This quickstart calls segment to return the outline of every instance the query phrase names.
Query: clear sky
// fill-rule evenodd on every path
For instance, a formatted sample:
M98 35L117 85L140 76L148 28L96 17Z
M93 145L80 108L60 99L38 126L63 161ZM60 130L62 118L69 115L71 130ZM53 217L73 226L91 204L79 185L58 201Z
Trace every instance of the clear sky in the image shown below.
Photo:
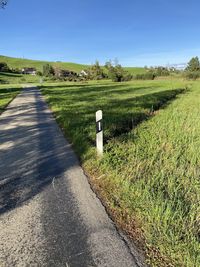
M97 58L102 63L110 59L118 58L119 62L124 66L165 65L169 63L182 63L187 62L190 57L200 55L200 0L55 0L9 0L9 3L5 10L0 10L0 54L4 55L37 59L57 61L63 61L92 64Z

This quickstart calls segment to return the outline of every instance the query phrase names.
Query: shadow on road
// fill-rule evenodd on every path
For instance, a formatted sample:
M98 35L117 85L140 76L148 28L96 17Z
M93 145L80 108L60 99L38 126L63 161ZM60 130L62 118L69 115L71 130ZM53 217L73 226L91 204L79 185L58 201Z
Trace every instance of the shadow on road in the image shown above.
M47 262L52 266L66 266L58 264L65 264L70 262L71 266L88 266L92 263L87 242L87 230L81 221L79 211L72 194L67 179L66 172L78 166L78 162L74 154L63 137L53 118L49 112L46 105L37 89L29 89L17 97L15 104L11 105L5 113L0 118L0 215L8 212L28 203L32 198L40 193L42 194L43 204L42 219L44 227L44 234L47 238L47 250L49 250Z

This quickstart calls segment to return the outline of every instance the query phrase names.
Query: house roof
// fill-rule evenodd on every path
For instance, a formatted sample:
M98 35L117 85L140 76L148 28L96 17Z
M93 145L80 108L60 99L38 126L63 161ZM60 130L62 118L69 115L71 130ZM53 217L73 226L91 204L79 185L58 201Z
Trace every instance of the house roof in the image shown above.
M36 69L34 68L33 68L26 67L21 69L24 71L36 71Z

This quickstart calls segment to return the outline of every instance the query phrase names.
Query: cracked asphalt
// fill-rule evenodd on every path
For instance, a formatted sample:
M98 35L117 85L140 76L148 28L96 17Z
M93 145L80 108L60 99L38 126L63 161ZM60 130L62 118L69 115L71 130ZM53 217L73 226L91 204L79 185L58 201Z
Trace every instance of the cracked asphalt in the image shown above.
M116 229L114 224L108 216L103 206L91 189L75 155L70 145L63 136L41 94L37 88L32 87L24 89L14 100L0 117L0 267L22 266L89 267L95 266L118 267L130 267L143 266L137 253Z

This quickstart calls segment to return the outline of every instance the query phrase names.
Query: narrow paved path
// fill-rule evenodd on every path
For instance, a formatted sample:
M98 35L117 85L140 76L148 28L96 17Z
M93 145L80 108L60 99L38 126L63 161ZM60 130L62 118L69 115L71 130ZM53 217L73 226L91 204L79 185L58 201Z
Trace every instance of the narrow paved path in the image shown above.
M9 106L7 110L0 117L0 267L25 266L47 266L64 267L68 266L89 267L96 266L119 267L140 266L127 244L115 228L112 222L107 215L104 208L91 189L75 155L59 129L39 90L35 88L26 88Z

